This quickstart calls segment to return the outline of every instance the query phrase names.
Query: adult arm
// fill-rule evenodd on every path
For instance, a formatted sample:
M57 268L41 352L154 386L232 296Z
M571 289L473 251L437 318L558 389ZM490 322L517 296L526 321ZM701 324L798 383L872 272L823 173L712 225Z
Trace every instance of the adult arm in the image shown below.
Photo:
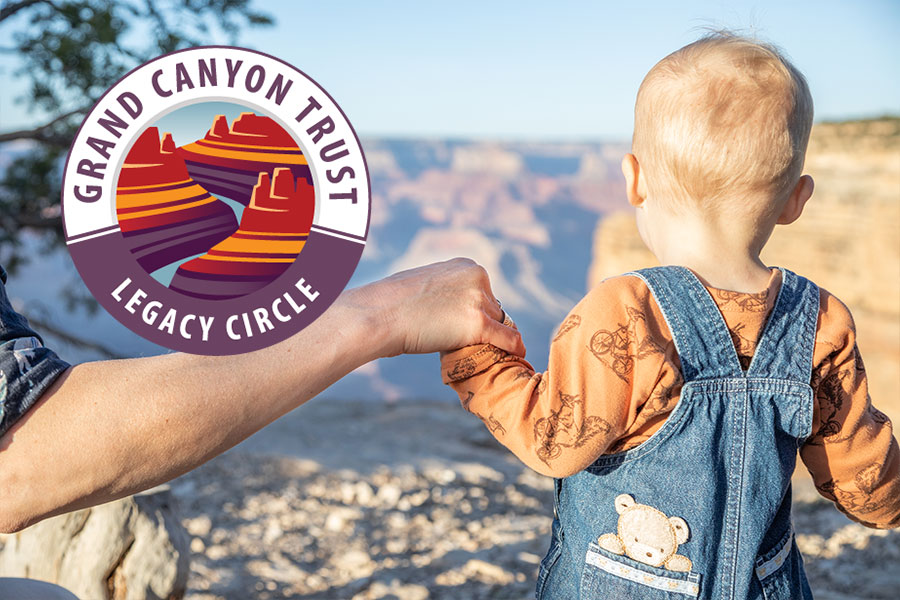
M424 353L487 341L518 353L525 352L517 332L497 322L501 313L491 293L486 272L470 260L458 259L400 273L381 281L344 292L322 316L292 338L262 350L235 356L212 357L176 353L153 357L85 363L67 369L16 424L0 440L0 532L14 532L47 517L124 497L177 477L231 447L314 396L357 367L373 359L406 352Z

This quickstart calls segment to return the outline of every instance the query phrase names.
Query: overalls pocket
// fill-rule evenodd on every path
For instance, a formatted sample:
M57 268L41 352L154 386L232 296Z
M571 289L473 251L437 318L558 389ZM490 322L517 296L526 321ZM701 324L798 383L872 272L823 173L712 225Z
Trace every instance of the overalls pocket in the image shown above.
M677 599L696 598L700 592L700 574L689 572L679 572L651 566L634 560L626 556L613 554L591 542L586 554L581 583L581 599L650 600Z
M767 552L757 558L755 572L760 582L765 600L785 600L812 599L802 564L802 558L796 545L792 529L789 529L779 542Z

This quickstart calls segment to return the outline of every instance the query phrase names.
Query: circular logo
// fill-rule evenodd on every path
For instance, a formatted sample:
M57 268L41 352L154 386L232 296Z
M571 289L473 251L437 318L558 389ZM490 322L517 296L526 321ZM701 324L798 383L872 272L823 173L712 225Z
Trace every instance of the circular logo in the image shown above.
M150 341L174 350L207 355L235 354L259 349L286 339L316 319L344 289L361 256L369 227L370 185L362 147L349 121L329 94L300 70L272 56L237 47L201 47L170 53L136 68L109 89L88 114L71 147L64 171L62 202L66 242L77 269L97 301L125 326Z

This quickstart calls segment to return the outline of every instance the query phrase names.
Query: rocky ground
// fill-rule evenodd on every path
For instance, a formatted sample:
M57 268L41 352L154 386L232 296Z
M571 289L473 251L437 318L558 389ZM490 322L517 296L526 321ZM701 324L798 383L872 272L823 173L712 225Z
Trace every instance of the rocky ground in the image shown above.
M537 569L548 542L552 482L521 466L492 439L480 423L451 402L407 401L387 405L377 402L348 402L319 399L281 420L232 451L172 484L191 537L193 556L188 596L189 600L305 598L328 599L436 599L531 598ZM853 524L815 494L805 478L797 478L795 518L798 540L817 599L894 599L900 586L900 531L875 531Z

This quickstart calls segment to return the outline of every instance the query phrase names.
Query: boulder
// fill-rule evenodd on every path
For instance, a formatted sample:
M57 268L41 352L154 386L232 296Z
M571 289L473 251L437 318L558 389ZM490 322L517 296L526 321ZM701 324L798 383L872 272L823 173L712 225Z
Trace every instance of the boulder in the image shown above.
M65 587L83 600L160 600L179 599L184 596L189 570L189 537L182 527L173 507L173 499L167 488L156 488L147 492L103 505L47 519L21 532L0 537L0 575L7 577L24 577L52 582Z

